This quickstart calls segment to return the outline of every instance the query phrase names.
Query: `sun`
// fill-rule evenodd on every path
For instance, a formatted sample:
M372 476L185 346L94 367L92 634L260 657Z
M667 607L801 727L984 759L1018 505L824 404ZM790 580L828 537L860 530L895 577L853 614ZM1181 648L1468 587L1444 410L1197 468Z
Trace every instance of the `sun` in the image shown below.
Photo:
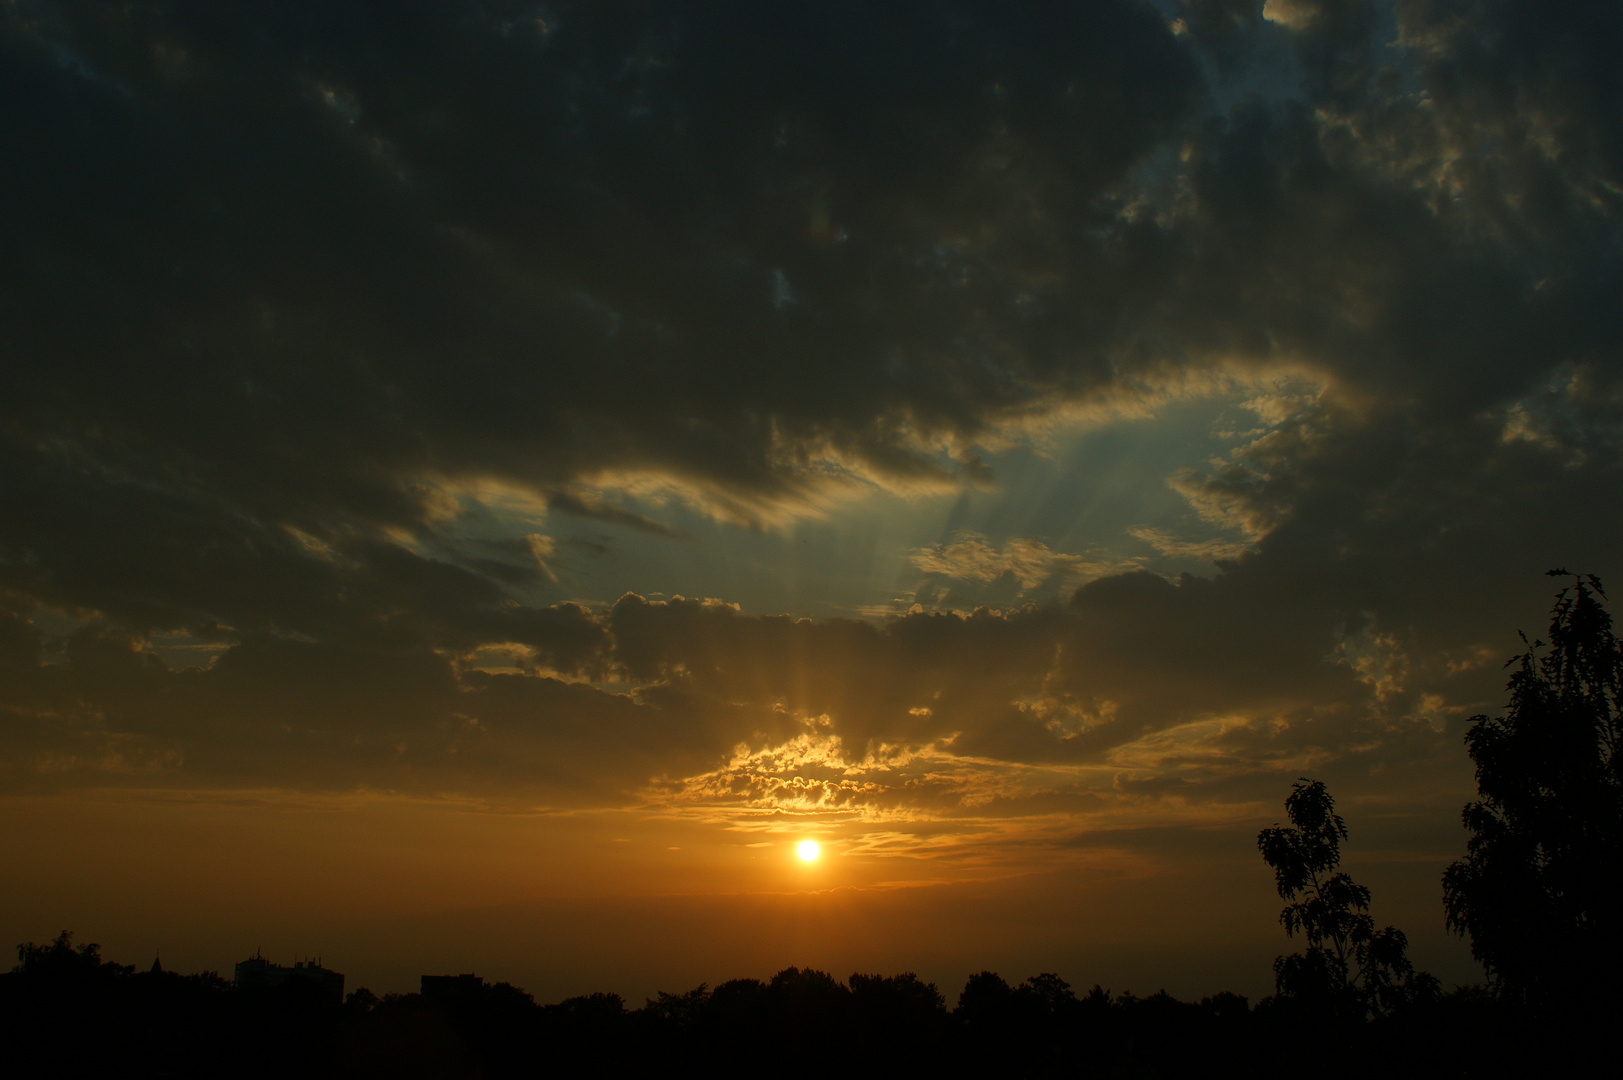
M820 847L817 842L810 840L804 840L797 845L797 853L801 859L808 862L816 860L819 856L820 852Z

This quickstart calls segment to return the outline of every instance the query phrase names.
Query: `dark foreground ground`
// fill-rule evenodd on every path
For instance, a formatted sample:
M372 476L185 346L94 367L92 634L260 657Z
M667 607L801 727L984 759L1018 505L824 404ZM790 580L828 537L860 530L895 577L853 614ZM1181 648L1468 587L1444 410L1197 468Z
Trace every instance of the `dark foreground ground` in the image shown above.
M37 950L0 982L0 1070L11 1076L318 1077L781 1076L1379 1077L1447 1077L1592 1075L1583 1049L1601 1043L1616 1017L1610 1008L1537 1015L1507 1006L1479 989L1463 988L1376 1020L1354 1019L1311 1003L1274 997L1253 1005L1230 993L1188 1003L1166 996L1113 995L1099 987L1079 996L1054 975L1038 975L1013 988L991 972L973 976L950 1009L936 987L911 976L851 976L842 982L822 972L787 968L767 982L738 979L629 1007L615 994L595 994L541 1006L516 986L467 982L437 993L376 996L358 989L340 1003L299 985L240 991L214 973L137 972L85 950Z

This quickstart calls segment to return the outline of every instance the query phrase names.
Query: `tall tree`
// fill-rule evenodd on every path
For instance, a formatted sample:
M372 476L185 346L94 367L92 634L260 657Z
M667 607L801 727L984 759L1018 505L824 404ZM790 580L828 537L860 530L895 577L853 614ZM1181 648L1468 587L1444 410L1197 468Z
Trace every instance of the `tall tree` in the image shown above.
M1618 747L1623 737L1623 651L1614 635L1600 579L1553 569L1549 575L1574 578L1556 597L1547 645L1536 640L1510 662L1509 701L1504 717L1473 716L1465 741L1475 766L1480 798L1463 809L1469 836L1466 856L1446 869L1443 882L1449 928L1468 936L1474 953L1500 991L1513 1000L1543 1002L1589 998L1618 979L1623 960L1623 776Z
M1348 836L1344 820L1334 810L1334 802L1323 782L1303 778L1294 783L1285 805L1292 826L1263 829L1256 840L1266 862L1274 869L1279 896L1288 902L1279 917L1289 936L1303 935L1309 948L1303 953L1275 958L1276 990L1281 996L1321 1006L1351 1019L1388 1013L1416 995L1435 989L1435 980L1428 974L1415 972L1406 955L1407 937L1393 926L1377 930L1369 913L1370 891L1339 869L1339 844Z

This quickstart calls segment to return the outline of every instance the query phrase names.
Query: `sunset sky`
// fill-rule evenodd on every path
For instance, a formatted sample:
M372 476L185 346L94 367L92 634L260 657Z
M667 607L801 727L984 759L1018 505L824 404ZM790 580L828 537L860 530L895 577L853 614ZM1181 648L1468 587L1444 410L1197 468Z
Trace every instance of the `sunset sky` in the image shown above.
M1343 862L1446 986L1482 978L1464 943L1444 932L1439 874L1465 848L1458 810L1474 793L1465 719L1503 705L1503 662L1545 627L1557 566L1617 578L1623 495L1623 4L1339 0L505 3L498 0L0 0L0 948L73 930L117 961L225 971L258 948L283 963L313 955L376 992L414 990L418 974L475 971L550 999L602 989L642 997L790 966L924 975L952 998L975 970L1185 995L1271 992L1280 902L1254 844L1299 775L1326 780L1352 833Z

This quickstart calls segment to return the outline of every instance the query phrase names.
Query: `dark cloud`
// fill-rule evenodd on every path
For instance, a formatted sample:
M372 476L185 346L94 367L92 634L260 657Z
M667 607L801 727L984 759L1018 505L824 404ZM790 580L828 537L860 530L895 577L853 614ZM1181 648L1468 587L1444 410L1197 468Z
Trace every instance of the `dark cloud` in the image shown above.
M721 767L731 753L821 732L854 760L895 747L1026 765L1098 763L1179 726L1231 717L1277 741L1240 759L1293 753L1290 731L1347 754L1370 741L1430 758L1415 717L1446 718L1493 697L1507 612L1540 611L1539 571L1556 562L1607 573L1618 528L1623 154L1616 4L1189 3L1172 19L1146 4L680 4L88 3L17 0L0 13L0 277L0 640L10 784L111 776L444 790L492 785L600 800ZM1261 426L1222 461L1195 462L1169 479L1202 520L1229 529L1215 577L1169 580L1042 544L955 538L917 555L956 590L1009 604L1103 573L1064 604L866 623L754 617L719 603L578 596L575 560L613 550L612 539L554 541L535 521L555 512L655 543L688 535L613 493L651 491L739 525L765 527L866 482L907 490L989 482L989 447L1067 409L1108 416L1176 392L1246 385ZM162 659L174 641L217 657L191 671Z
M607 682L571 684L537 672L495 673L420 647L386 642L335 644L251 634L204 668L174 670L142 643L96 627L75 632L59 662L45 664L39 641L14 620L7 656L17 675L0 704L16 722L6 768L12 786L101 783L120 776L138 782L360 787L419 792L471 790L562 803L620 804L647 785L703 776L734 758L738 769L709 782L739 794L788 782L775 769L830 788L824 806L917 803L943 810L986 799L984 769L1007 765L1107 765L1131 777L1148 738L1208 720L1273 732L1245 753L1229 736L1214 776L1289 757L1310 743L1333 755L1404 714L1374 677L1337 657L1331 621L1311 604L1247 602L1221 584L1187 576L1176 584L1142 573L1095 581L1065 609L1031 607L1007 614L916 614L885 623L750 616L717 601L622 599L600 618L569 608L545 613L595 647L590 659ZM920 753L933 762L934 774L898 781ZM1176 752L1211 757L1212 747L1190 745Z
M71 424L80 449L146 471L173 471L270 514L420 524L422 502L402 480L419 471L508 474L533 485L616 468L668 471L727 487L774 489L804 482L805 454L829 446L884 471L931 470L902 436L912 427L974 434L998 411L1107 376L1074 367L1062 306L1035 320L1000 316L1029 279L1058 271L1041 201L1088 202L1178 123L1194 94L1191 71L1152 12L1091 4L1048 19L928 6L883 18L843 5L560 9L551 19L517 7L462 11L314 5L137 6L115 13L49 5L8 20L13 94L27 114L9 151L37 163L8 194L34 209L12 248L15 349L35 360L13 375L25 431ZM76 399L71 418L36 411L66 391Z

